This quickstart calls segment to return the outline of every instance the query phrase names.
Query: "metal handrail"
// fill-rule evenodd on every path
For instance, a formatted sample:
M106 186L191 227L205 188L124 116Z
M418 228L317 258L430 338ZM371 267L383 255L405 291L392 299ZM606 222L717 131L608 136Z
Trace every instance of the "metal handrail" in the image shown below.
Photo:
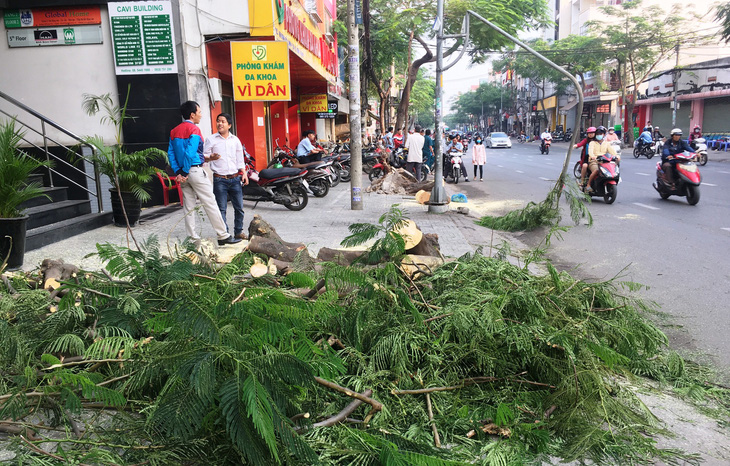
M87 143L79 136L14 98L5 93L0 90L0 98L1 98L26 112L40 121L41 132L31 126L17 119L17 117L2 110L0 112L20 123L24 127L34 132L43 138L43 149L35 144L24 138L22 139L31 146L46 153L46 160L49 162L51 157L55 160L63 163L72 169L82 174L88 179L93 179L96 187L95 193L92 191L50 167L47 167L51 187L54 187L53 174L61 177L84 190L92 196L96 197L99 212L104 212L103 206L100 175L97 164L94 161L95 148L91 145ZM74 166L65 160L48 151L48 141L67 150L87 162L91 163L94 168L94 176L92 177L82 170ZM46 133L46 125L49 125L76 141L80 147L86 147L90 149L92 157L88 158L84 154L70 148L56 141Z

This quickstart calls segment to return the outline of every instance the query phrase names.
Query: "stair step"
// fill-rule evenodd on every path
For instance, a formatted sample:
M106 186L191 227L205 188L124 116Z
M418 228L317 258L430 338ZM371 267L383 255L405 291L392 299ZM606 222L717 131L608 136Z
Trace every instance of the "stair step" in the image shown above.
M51 224L42 226L28 230L26 234L26 251L37 249L68 238L113 223L112 211L100 213L90 213L76 217L67 219Z
M55 202L66 201L68 188L66 187L44 187L42 189L44 193L50 197L50 200L44 196L40 196L25 202L20 205L21 209L27 209Z
M90 203L88 200L67 200L38 206L27 209L26 214L30 216L27 226L28 230L80 216L91 212Z
M44 184L44 175L35 173L28 176L27 181L28 184L35 182L43 186Z

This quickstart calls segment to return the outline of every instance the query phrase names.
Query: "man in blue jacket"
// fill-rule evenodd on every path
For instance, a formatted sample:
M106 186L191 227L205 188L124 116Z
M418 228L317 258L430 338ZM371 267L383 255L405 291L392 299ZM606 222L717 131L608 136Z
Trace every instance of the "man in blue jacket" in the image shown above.
M670 189L674 189L673 165L677 162L674 156L677 154L685 152L694 152L687 142L681 139L682 133L682 129L676 128L670 132L670 139L668 139L664 146L662 156L662 168L664 172L664 180Z
M176 174L176 181L182 186L186 234L195 240L200 239L195 232L195 218L193 212L196 206L196 196L201 203L217 236L219 245L239 243L241 239L235 238L228 233L215 199L211 178L203 168L205 160L203 153L204 141L197 125L202 120L202 113L199 105L193 101L187 101L180 106L181 115L185 121L171 130L168 151L168 156L171 167Z

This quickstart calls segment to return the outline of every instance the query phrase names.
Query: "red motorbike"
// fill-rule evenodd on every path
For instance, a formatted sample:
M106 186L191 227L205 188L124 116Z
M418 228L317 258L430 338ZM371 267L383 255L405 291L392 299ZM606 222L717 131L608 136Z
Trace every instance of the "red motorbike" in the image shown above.
M590 186L592 191L587 190L586 193L590 196L603 196L605 204L611 204L616 200L617 192L617 185L620 180L620 172L619 167L616 162L616 158L610 154L604 154L597 157L598 168L599 172L598 176L594 179Z
M657 162L657 178L656 183L652 185L657 191L662 199L667 199L670 195L682 196L686 197L689 205L696 205L700 199L700 192L699 188L702 178L697 165L693 160L698 154L686 151L682 153L670 156L668 160L676 160L673 172L674 176L673 185L667 185L664 179L664 171L662 166L662 162Z

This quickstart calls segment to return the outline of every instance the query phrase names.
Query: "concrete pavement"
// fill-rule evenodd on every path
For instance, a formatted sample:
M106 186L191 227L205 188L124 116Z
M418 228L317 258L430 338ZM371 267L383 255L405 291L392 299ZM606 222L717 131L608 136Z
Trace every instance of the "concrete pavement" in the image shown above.
M442 252L445 256L456 257L472 252L482 245L485 255L489 254L491 245L496 255L496 248L504 241L511 242L513 251L522 250L524 246L507 234L480 227L474 224L475 218L456 213L456 207L463 204L451 204L451 210L442 214L427 213L427 208L415 202L413 196L363 194L364 209L360 211L350 210L349 184L341 183L324 198L309 197L309 203L306 208L298 212L290 211L280 205L261 203L254 209L251 202L245 201L245 232L254 214L258 214L273 226L285 241L305 243L314 256L321 247L338 248L342 240L349 234L348 227L354 223L373 223L393 205L398 204L407 212L407 216L416 222L424 233L438 233ZM96 243L108 243L125 246L134 245L125 228L109 225L26 253L23 270L31 270L39 266L44 258L61 259L85 269L99 269L104 265L97 257L88 255L96 253ZM185 237L182 209L177 203L166 207L157 207L144 210L140 224L133 228L133 234L139 243L155 235L163 245L163 250L183 241ZM198 212L196 219L197 228L201 237L209 239L211 243L216 244L213 230L204 214ZM230 229L232 227L233 211L229 204L227 215ZM447 185L449 195L457 191L455 187ZM362 183L369 183L365 177Z

